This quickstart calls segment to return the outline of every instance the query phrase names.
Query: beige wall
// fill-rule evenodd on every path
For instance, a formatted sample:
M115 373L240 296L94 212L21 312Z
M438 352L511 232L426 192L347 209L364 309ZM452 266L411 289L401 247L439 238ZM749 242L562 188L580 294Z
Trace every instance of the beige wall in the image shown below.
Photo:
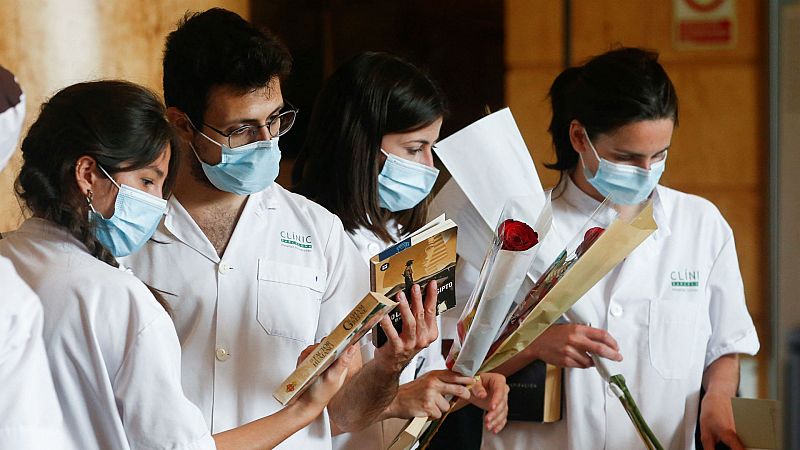
M692 51L672 49L672 0L572 0L571 36L573 64L606 50L615 44L653 48L661 52L661 60L676 86L680 101L680 126L676 130L663 182L668 186L708 198L718 206L734 230L749 308L758 329L762 347L758 360L761 379L765 381L770 339L767 287L767 196L766 177L768 166L767 103L766 2L755 0L736 1L738 20L738 41L731 50ZM546 96L549 85L563 67L563 0L506 0L506 99L518 122L545 184L555 184L558 174L543 167L543 163L553 161L554 157L547 129L550 111ZM766 384L761 382L760 391L765 394Z
M249 18L249 2L245 0L208 1L204 0L126 0L104 1L80 0L0 0L0 64L15 73L27 96L26 128L33 121L42 102L61 88L75 82L101 78L121 78L142 84L161 92L161 57L164 39L187 10L202 10L214 6L224 7ZM8 167L0 173L0 232L16 228L22 218L22 213L11 187L19 168L20 159L18 153Z

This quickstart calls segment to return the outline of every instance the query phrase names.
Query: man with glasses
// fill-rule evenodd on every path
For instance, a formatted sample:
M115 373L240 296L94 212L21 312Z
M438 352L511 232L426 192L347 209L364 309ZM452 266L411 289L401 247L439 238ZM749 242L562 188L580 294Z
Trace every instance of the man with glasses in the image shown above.
M291 59L285 48L268 32L257 29L232 12L216 9L187 16L167 38L164 56L164 89L168 117L175 127L180 142L174 144L182 162L164 220L145 248L121 262L164 296L170 306L182 347L182 381L187 396L199 406L214 434L276 412L281 406L271 394L295 367L299 353L332 330L368 290L368 269L335 215L303 197L289 192L276 183L280 160L279 137L289 131L298 112L282 96L281 83L290 71ZM415 354L436 338L434 291L426 303L431 313L426 316L419 294L412 297L413 311L404 300L399 307L407 326L399 336L387 321L383 322L391 341L376 352L376 358L362 367L359 354L348 372L349 379L330 403L326 413L283 443L282 448L330 449L332 432L357 430L372 422L395 396L399 373Z

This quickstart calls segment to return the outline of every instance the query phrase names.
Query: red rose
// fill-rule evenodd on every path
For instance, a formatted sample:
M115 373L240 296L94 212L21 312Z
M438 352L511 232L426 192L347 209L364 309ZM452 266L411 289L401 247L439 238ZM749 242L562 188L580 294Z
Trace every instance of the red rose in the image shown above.
M576 255L580 256L587 251L596 240L602 235L605 230L600 227L593 227L586 231L583 242L579 245L576 251Z
M498 233L502 241L502 250L525 251L535 246L538 242L538 235L530 226L523 222L511 219L507 219L499 226Z

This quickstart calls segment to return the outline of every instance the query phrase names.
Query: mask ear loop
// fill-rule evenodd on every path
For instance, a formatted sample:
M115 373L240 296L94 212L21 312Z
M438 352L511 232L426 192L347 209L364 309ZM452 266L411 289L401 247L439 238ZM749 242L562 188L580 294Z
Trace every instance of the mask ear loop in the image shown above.
M585 128L582 128L583 133L587 143L590 149L591 149L599 164L601 159L589 137L587 132ZM586 166L581 153L581 162L583 166L583 168L588 170Z

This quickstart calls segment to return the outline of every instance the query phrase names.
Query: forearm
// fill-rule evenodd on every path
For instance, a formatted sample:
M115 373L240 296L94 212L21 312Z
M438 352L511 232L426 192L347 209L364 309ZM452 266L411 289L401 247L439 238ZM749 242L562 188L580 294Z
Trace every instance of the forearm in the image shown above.
M331 401L328 408L332 422L340 432L351 432L359 430L387 416L387 409L395 397L398 389L399 372L389 371L384 370L374 359L367 363L352 377L347 382Z
M734 354L721 356L705 370L703 377L703 386L707 394L716 395L720 395L728 397L734 397L737 393L739 381L739 368L738 355Z
M296 402L287 406L276 413L234 429L213 435L218 450L226 450L230 449L243 450L251 449L255 450L272 449L296 432L305 427L321 414L321 410L312 408L300 402Z

